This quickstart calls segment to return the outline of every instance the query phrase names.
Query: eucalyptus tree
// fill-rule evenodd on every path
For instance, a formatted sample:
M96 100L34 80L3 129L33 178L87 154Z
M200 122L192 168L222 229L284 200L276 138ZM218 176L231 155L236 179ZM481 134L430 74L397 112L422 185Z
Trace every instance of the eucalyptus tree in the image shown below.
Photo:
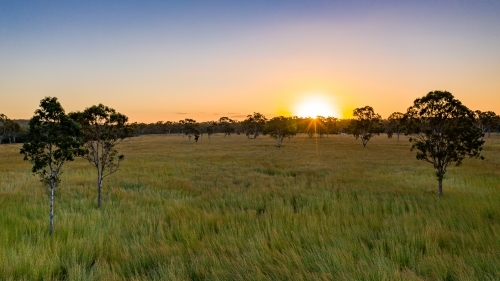
M354 135L356 139L361 138L363 146L366 147L367 142L375 135L380 135L384 130L381 119L380 115L375 113L372 107L366 106L361 108L357 108L353 110L353 115L355 118L350 122L349 127L349 131Z
M5 132L7 137L9 141L9 143L16 142L16 138L17 136L21 131L21 127L18 123L13 120L9 119L7 119L5 124L6 130Z
M180 122L178 123L182 125L182 130L185 135L188 136L188 140L190 140L194 135L194 139L196 143L197 142L200 136L199 125L194 119L187 118L183 120L178 121Z
M328 121L326 117L321 116L317 116L314 120L317 134L320 136L318 137L323 137L324 135L328 136L329 132L330 133L328 129Z
M6 134L7 130L7 126L8 120L9 120L7 116L3 114L0 114L0 143L1 145L2 141Z
M260 113L254 111L253 115L248 115L247 117L242 123L246 133L246 135L249 139L251 135L255 140L257 136L263 133L264 127L267 120L265 116Z
M230 136L232 132L233 134L235 131L233 125L235 122L235 120L231 119L228 117L221 117L218 122L218 125L220 129L225 136Z
M337 124L338 119L334 117L330 116L328 117L326 117L324 121L324 124L329 135L330 134L337 134L339 131Z
M275 117L269 120L266 124L264 128L264 134L268 134L271 137L275 139L279 148L280 148L285 138L295 136L297 129L297 125L295 119L289 117L279 116L280 117Z
M34 115L29 122L29 129L30 131L29 140L23 144L20 153L24 155L24 159L33 164L32 173L39 175L40 180L47 189L50 201L49 222L50 230L50 234L53 234L54 200L57 188L61 182L60 177L64 163L68 161L73 161L75 156L82 154L81 144L78 139L81 135L81 127L64 113L65 112L61 105L55 97L46 97L40 101L40 108L36 110Z
M400 112L393 112L388 118L388 130L387 132L388 138L392 138L393 134L396 133L397 135L397 139L399 142L401 132L402 130L404 114Z
M475 113L476 120L477 126L481 129L483 133L487 131L488 133L488 137L490 137L490 134L492 130L496 129L500 122L500 116L496 115L496 113L492 111L488 111L482 112L480 110L476 110Z
M210 139L211 135L215 133L216 131L217 126L217 122L213 121L209 121L211 122L208 122L208 126L206 128L206 132L209 139Z
M465 157L483 158L480 154L484 142L482 130L476 126L474 112L470 110L465 106L450 93L445 91L434 91L421 98L415 100L413 106L409 107L404 117L407 123L405 126L406 133L411 134L410 142L413 142L411 150L417 149L416 159L431 163L436 171L436 175L438 182L438 195L442 195L442 182L447 170L448 166L454 162L457 166L461 165L462 161Z
M82 157L96 168L97 176L97 207L101 207L102 197L102 188L104 179L118 170L121 162L125 156L117 153L116 146L124 139L132 136L133 130L131 125L127 125L128 117L116 111L115 109L100 104L87 108L82 112L78 112L70 113L70 117L81 125L82 131L81 140L84 151Z

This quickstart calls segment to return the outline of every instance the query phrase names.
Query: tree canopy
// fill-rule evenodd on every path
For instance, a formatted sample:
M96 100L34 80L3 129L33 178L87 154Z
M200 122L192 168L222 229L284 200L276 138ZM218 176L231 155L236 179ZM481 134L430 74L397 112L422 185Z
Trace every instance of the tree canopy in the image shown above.
M289 117L279 116L280 117L275 117L269 120L266 124L264 129L264 133L275 139L278 147L281 147L283 142L285 138L296 135L297 125L294 119Z
M81 134L81 129L79 125L68 117L61 105L55 97L46 97L40 101L40 108L35 111L35 115L30 119L29 124L30 132L29 141L25 142L21 148L20 153L25 155L23 159L33 163L32 172L39 175L41 182L49 189L50 207L50 232L52 235L53 229L53 206L56 189L59 185L63 164L67 161L73 161L75 156L82 154L81 145L78 138Z
M481 157L480 154L484 142L482 130L476 126L475 122L474 113L465 106L450 93L445 91L434 91L421 98L415 100L413 106L409 107L405 115L405 119L407 123L406 132L412 135L409 141L413 142L411 150L417 150L416 159L431 163L436 170L436 174L438 181L438 194L442 196L442 181L450 164L455 163L458 167L465 157Z
M118 151L115 149L116 145L126 138L131 136L132 132L131 128L127 125L128 117L109 107L99 104L99 105L90 107L81 112L70 113L70 116L81 125L82 130L81 139L84 150L82 157L95 167L97 171L97 187L98 193L97 206L100 207L102 199L101 192L104 178L116 172L120 166L120 162L124 159L124 155L118 155Z
M366 106L361 108L357 108L353 110L353 116L356 118L350 122L349 129L356 139L361 138L364 148L368 142L374 135L378 135L385 131L381 121L381 116L375 113L373 108L370 106Z

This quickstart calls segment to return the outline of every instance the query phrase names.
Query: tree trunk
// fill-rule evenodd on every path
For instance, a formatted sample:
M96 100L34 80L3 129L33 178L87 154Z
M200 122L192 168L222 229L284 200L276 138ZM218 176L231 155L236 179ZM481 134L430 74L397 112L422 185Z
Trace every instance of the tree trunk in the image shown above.
M397 141L401 140L400 139L400 133L398 131L397 136Z
M438 195L441 196L442 194L442 180L444 179L440 178L438 180Z
M51 181L51 183L50 190L51 188L50 195L50 204L49 221L49 234L52 235L53 231L53 219L54 215L53 210L54 201L55 187L53 183Z
M101 173L99 171L98 176L98 192L97 207L100 208L102 199L101 193L102 187L102 181L103 181Z

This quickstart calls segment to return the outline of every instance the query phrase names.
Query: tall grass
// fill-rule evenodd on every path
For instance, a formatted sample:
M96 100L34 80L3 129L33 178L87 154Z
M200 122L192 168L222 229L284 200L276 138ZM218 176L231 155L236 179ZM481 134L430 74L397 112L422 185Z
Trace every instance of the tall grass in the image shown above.
M486 160L466 159L462 167L450 169L444 181L442 198L436 195L437 183L431 165L416 160L408 141L375 137L365 148L351 136L334 136L322 138L294 137L278 149L271 138L247 139L243 136L226 137L215 135L196 144L181 136L142 136L125 141L118 149L127 156L120 170L104 181L102 209L97 208L95 170L82 159L66 164L55 204L55 234L48 236L48 198L37 178L31 175L29 163L22 161L18 145L0 145L0 280L430 280L500 280L500 136L487 137L484 152Z

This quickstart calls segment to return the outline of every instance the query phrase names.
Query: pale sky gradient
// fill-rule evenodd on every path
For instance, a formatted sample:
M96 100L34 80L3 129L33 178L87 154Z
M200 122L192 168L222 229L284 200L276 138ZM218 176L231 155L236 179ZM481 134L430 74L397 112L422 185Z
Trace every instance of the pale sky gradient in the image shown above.
M471 109L492 110L500 115L500 1L187 1L0 1L0 112L12 119L29 119L44 96L57 96L67 112L81 110L94 104L103 103L127 115L132 122L151 122L192 118L198 121L215 120L224 115L238 119L257 111L269 117L280 114L291 114L297 103L309 94L327 97L345 117L350 117L353 108L369 105L385 118L395 111L404 111L414 100L433 90L448 90Z

